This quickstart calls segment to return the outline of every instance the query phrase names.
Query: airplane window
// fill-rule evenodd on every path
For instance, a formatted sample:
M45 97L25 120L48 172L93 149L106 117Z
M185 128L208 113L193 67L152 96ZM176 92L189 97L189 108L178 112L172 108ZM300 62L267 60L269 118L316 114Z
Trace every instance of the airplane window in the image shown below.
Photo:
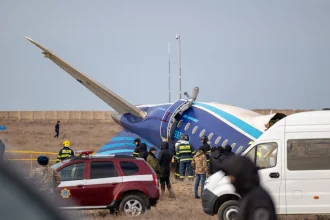
M227 139L222 143L222 147L225 147L228 141Z
M198 126L195 126L192 131L192 134L195 134L196 130L197 132Z
M237 149L236 154L238 154L242 151L243 147L244 146L241 146Z
M187 123L184 129L185 131L189 129L190 125L190 123Z
M181 125L183 121L184 120L180 120L177 125L177 127L178 129Z
M236 145L236 143L234 143L231 145L232 149L234 149Z
M201 138L204 134L206 130L204 128L200 133L199 137L200 136Z
M215 144L218 144L220 142L221 138L221 136L220 136L215 140Z
M208 137L209 141L210 141L213 136L213 133L210 133Z

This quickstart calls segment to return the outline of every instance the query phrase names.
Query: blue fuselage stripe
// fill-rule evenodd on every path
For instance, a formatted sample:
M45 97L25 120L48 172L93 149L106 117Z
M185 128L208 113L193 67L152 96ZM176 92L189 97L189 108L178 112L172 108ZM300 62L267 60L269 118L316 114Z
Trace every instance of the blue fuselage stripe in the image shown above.
M112 150L96 153L99 154L108 154L123 153L131 153L135 150L129 149L119 149L117 150Z
M127 137L115 137L110 141L132 141L131 143L135 144L133 143L134 139L135 139L137 138ZM141 142L146 144L149 145L153 145L143 139L141 139Z
M208 105L204 103L195 102L194 105L203 107L213 112L219 116L223 118L246 133L253 137L257 139L258 138L262 135L263 132L260 131L247 123L236 117L231 114L228 113L210 105Z

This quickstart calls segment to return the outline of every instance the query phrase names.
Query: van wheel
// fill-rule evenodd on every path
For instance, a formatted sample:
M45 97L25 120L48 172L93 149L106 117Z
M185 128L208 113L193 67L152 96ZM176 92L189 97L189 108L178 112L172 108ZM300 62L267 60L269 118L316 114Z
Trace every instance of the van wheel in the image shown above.
M142 214L146 211L146 206L143 200L140 196L134 195L129 195L125 197L124 197L120 203L119 208L119 210L120 214L128 216L138 216Z
M235 200L229 200L221 205L218 212L218 216L219 220L235 220L237 216L238 212L238 208L239 202Z

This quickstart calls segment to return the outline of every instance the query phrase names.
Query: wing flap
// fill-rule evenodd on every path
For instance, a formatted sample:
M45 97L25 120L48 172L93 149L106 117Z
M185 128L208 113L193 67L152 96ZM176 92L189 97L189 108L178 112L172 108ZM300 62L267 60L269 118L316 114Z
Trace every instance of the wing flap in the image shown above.
M47 49L42 46L31 39L27 37L24 37L32 43L42 50L46 58L48 58L69 74L88 89L96 95L120 114L130 113L138 117L144 118L146 116L146 112L143 111L128 102L115 93L108 89L104 86L83 73L76 69L66 62Z

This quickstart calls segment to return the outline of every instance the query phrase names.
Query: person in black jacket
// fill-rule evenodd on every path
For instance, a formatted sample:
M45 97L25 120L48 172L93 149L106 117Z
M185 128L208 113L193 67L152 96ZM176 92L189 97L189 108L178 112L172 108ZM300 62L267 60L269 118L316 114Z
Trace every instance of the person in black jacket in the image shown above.
M172 198L175 198L175 195L172 189L170 181L170 166L172 159L172 155L170 151L169 150L169 143L164 141L163 141L160 148L161 150L158 156L158 160L160 165L161 171L160 179L161 191L161 195L164 195L165 191L165 183L169 192L169 196Z
M147 161L147 158L149 154L147 150L147 145L145 143L141 143L139 147L139 156L140 158L144 158L145 161Z
M209 140L207 136L202 136L201 138L202 144L201 148L202 146L204 153L205 154L207 158L207 162L209 163L210 162L210 158L209 154L211 153L211 147L208 143Z
M232 152L232 147L230 145L226 145L224 149L224 151L227 157L234 156L235 156L235 153Z
M211 158L212 153L214 153L217 147L216 146L212 146L214 147L211 147L211 151L210 156Z
M141 140L139 138L135 138L137 139L134 139L134 143L136 146L134 150L133 155L135 157L139 157L139 147L141 143Z
M209 140L209 138L208 137L204 135L204 136L201 137L202 145L204 153L206 156L208 161L210 159L209 155L211 152L211 146L207 143Z
M58 138L59 136L60 125L60 121L57 121L57 124L55 126L55 133L56 133L54 137L55 139L55 137Z
M211 156L210 159L210 166L209 164L210 175L212 175L217 172L221 170L222 163L226 160L227 157L222 146L218 146L215 151Z
M241 156L233 156L228 159L223 165L223 172L230 178L231 182L235 188L236 192L240 195L242 199L240 200L238 214L235 220L276 220L277 218L275 209L274 204L271 197L264 189L260 184L257 168L249 158Z
M3 159L5 151L5 144L3 143L1 139L0 140L0 161L3 161Z

